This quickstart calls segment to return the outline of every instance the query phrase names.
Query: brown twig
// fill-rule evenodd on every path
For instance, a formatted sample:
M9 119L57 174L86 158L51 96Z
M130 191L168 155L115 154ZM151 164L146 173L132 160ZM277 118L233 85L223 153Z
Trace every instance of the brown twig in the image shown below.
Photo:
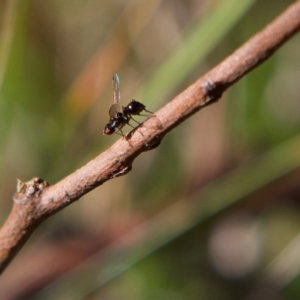
M72 203L91 190L108 180L125 174L130 171L133 160L141 153L152 149L158 146L164 135L203 107L219 99L226 89L252 69L268 58L273 52L300 28L300 1L297 1L286 10L263 30L248 41L230 56L188 88L147 120L139 127L124 138L119 139L114 145L84 166L54 185L50 186L43 179L35 178L25 184L19 181L17 191L13 198L14 202L12 211L0 231L0 272L2 272L28 239L38 225L50 216Z

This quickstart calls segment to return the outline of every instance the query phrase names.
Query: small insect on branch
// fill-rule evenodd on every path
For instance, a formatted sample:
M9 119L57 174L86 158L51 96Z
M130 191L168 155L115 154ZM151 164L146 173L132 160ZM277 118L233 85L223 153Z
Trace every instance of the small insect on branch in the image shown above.
M113 104L109 110L109 118L110 116L109 122L105 126L103 132L104 135L110 135L114 133L124 136L122 129L125 125L129 125L133 128L136 128L129 123L130 119L134 121L140 125L140 123L133 118L132 115L149 116L141 114L141 112L145 111L153 115L153 113L145 108L145 105L133 99L127 106L123 107L121 112L120 107L120 83L119 76L115 72L112 79L113 95Z

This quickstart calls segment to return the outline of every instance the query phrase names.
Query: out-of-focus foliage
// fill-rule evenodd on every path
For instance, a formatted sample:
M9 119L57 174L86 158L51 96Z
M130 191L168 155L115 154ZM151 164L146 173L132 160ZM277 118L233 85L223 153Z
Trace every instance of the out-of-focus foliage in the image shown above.
M134 162L133 169L128 175L106 183L44 223L1 277L0 287L2 299L184 299L296 299L300 296L299 269L299 244L300 113L299 56L300 38L296 35L271 58L232 87L219 102L204 109L171 132L157 149L142 155ZM142 102L152 111L160 107L232 52L254 34L265 26L293 1L188 0L74 1L11 0L0 3L0 133L1 219L3 223L11 208L11 199L17 178L26 180L38 175L53 184L86 163L111 145L119 136L102 136L102 129L108 121L108 111L112 101L111 79L113 72L118 72L121 80L122 105L126 105L132 98Z

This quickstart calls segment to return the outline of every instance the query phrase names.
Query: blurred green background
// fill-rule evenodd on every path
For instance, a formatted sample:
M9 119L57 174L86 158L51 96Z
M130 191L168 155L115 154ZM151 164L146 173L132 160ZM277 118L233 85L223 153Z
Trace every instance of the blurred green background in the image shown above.
M158 148L138 156L129 175L109 181L42 224L2 276L0 284L1 299L246 299L300 299L300 212L299 208L300 186L300 74L299 61L300 37L296 34L266 62L229 89L218 103L205 108L170 133ZM53 184L89 161L113 144L120 136L103 136L102 131L108 120L108 111L112 101L111 77L114 71L120 75L122 102L124 106L133 98L144 103L151 112L160 108L265 26L294 1L284 0L221 0L151 0L113 1L85 0L44 1L40 0L0 1L0 179L1 207L0 216L3 224L10 211L17 178L26 181L37 175Z

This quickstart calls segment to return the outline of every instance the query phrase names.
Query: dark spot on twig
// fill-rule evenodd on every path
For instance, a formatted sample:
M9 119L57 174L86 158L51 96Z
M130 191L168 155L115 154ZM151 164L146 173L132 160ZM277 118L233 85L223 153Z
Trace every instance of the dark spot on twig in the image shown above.
M201 88L205 97L205 102L201 105L203 106L214 103L215 102L219 99L220 99L224 90L224 85L218 84L214 82L210 79L209 78L205 80L201 86Z
M68 204L73 200L79 200L79 198L75 199L74 198L72 199L71 195L65 190L64 193L65 191L65 196L63 200L64 203L67 204Z
M159 146L161 142L161 138L162 140L161 136L157 135L150 141L150 142L145 145L146 147L147 148L143 151L147 151L152 150Z
M130 165L126 166L122 168L124 169L119 170L116 170L116 171L112 173L111 178L114 178L125 175L126 174L130 171L132 170L132 166Z

